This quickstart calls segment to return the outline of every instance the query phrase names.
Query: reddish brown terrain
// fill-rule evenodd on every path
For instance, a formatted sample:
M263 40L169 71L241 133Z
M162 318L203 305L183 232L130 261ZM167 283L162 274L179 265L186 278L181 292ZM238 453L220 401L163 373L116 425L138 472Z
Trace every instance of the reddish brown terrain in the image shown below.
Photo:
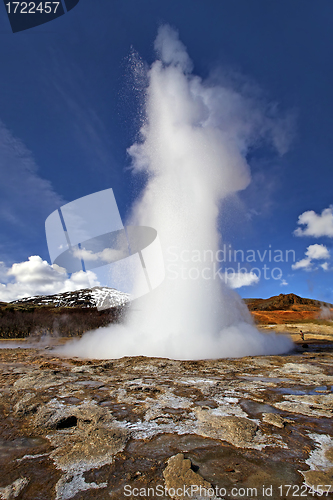
M303 298L293 294L274 296L268 299L244 299L257 324L261 325L312 322L329 320L333 315L333 308L332 304L328 304L315 300Z

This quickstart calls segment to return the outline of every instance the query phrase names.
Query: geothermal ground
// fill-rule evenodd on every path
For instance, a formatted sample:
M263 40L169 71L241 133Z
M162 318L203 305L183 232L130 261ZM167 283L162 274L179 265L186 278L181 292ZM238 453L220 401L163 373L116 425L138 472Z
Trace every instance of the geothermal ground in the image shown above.
M59 358L50 347L29 348L28 341L2 341L0 356L1 386L0 499L67 499L182 498L187 486L210 493L209 487L218 488L219 498L317 498L322 491L333 490L333 409L333 332L311 332L312 325L301 324L306 342L299 341L290 355L253 357L199 361L177 361L166 359L137 357L106 361ZM294 339L300 339L297 326L291 325L295 332ZM333 493L325 493L324 498L333 498Z

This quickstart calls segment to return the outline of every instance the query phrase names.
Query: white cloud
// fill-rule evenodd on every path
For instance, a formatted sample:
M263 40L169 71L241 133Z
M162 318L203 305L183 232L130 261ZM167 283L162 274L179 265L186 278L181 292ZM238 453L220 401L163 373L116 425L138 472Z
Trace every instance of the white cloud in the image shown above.
M306 256L311 259L324 260L329 259L330 255L329 251L325 245L321 244L314 244L307 247L307 251L305 253Z
M250 286L258 283L259 282L259 278L255 273L251 271L251 272L228 273L226 277L226 281L229 286L234 289L240 288L244 286Z
M280 285L281 286L287 286L288 284L288 282L284 279L282 279Z
M97 280L95 274L90 271L86 272L80 271L68 277L64 270L55 265L51 266L39 256L31 256L27 261L13 264L10 268L6 270L7 283L0 283L0 301L8 302L22 298L39 295L48 295L81 289L99 285Z
M82 248L81 249L75 248L72 253L73 253L74 257L81 259L85 261L97 261L99 260L110 263L121 259L127 257L126 249L120 250L116 249L108 248L103 249L103 251L94 253L93 251Z
M328 208L323 210L320 216L313 211L307 211L303 213L299 216L297 224L301 226L307 226L303 228L299 227L293 232L297 236L305 236L322 237L324 236L333 237L333 205Z
M312 270L312 266L311 259L307 258L305 258L301 260L292 265L292 269L296 270L299 269L303 269L307 271L308 271Z
M325 260L330 259L330 253L326 246L322 244L314 244L308 246L305 253L306 257L292 265L292 269L296 270L298 269L302 269L306 271L311 271L315 269L313 266L313 260ZM324 262L324 263L320 265L324 270L328 270L328 262Z

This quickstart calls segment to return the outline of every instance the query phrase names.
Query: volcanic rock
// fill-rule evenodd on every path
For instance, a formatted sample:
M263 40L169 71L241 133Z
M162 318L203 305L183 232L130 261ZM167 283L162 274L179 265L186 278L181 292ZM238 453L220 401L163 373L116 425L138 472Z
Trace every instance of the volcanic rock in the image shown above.
M258 429L258 425L254 422L246 418L240 417L230 417L215 415L212 411L200 408L195 411L199 421L198 430L201 435L226 441L238 447L252 447L256 437L256 433Z
M11 500L18 497L25 487L29 482L28 478L22 477L12 483L12 484L5 487L0 488L0 499L5 500Z
M272 425L279 428L284 428L284 427L288 422L292 422L292 420L283 418L279 415L274 413L263 413L263 421Z
M208 490L212 488L211 484L205 480L197 473L192 470L191 459L184 459L184 454L180 453L169 458L167 462L167 466L164 470L163 475L166 487L169 492L169 496L176 500L182 500L189 497L198 499L204 497L204 495L200 496L196 494L191 495L191 490L194 492L200 490L200 486L203 493L207 493L204 498L211 498L215 495L210 495ZM186 494L177 494L182 492ZM188 494L186 490L186 489L188 489Z

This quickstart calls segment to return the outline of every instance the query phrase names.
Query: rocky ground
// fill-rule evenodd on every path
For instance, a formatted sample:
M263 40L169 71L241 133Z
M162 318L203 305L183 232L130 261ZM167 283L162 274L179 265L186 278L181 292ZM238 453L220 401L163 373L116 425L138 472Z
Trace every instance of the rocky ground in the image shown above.
M3 341L0 345L0 412L0 499L58 500L146 498L185 498L192 493L194 498L204 498L252 499L257 498L289 499L293 497L312 498L333 498L333 474L333 428L332 421L333 399L333 338L312 334L302 325L306 334L305 341L296 345L294 351L288 355L197 361L181 361L140 357L106 361L59 358L52 349L42 346L29 347L28 341ZM299 333L295 329L294 337L299 340Z
M272 331L277 333L281 333L285 334L290 335L293 341L296 342L301 340L300 332L302 332L304 336L304 341L312 343L315 341L323 341L321 342L329 341L329 342L333 341L333 323L323 321L316 323L308 323L304 322L300 323L271 324L269 325L260 325L260 329L267 332Z

